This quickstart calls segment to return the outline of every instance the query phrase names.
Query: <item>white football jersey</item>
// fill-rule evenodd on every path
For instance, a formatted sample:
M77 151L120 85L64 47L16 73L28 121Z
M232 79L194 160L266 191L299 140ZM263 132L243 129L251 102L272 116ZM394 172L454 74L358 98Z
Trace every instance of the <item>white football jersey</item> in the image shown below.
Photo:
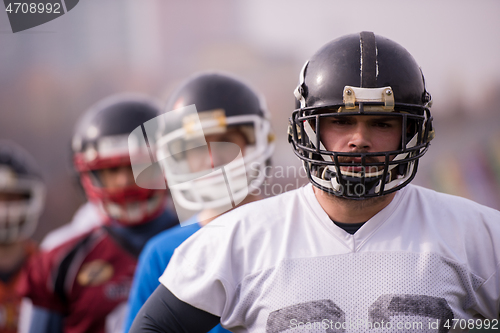
M477 318L499 319L500 308L500 212L465 199L410 185L397 192L391 203L368 221L353 236L335 225L318 203L310 184L297 190L243 206L215 220L181 245L175 252L160 282L182 301L220 317L223 326L235 332L443 332L466 331L465 325Z

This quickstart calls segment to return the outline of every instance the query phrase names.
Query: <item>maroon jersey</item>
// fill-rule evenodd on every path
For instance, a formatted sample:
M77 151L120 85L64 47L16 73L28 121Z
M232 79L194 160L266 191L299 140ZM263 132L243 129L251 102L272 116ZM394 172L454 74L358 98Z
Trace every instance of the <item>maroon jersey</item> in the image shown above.
M35 306L46 308L64 315L63 328L64 333L97 332L105 332L105 328L108 317L119 305L127 301L129 291L137 260L136 255L126 250L126 246L105 227L99 227L79 237L57 247L50 251L41 253L30 261L26 274L21 279L20 291L25 297L29 297Z
M16 286L20 280L21 271L19 270L12 275L7 281L0 280L0 333L16 333L18 330L18 323L21 300L20 295L16 291ZM34 256L37 250L36 244L30 241L25 241L23 245L26 253L27 258Z

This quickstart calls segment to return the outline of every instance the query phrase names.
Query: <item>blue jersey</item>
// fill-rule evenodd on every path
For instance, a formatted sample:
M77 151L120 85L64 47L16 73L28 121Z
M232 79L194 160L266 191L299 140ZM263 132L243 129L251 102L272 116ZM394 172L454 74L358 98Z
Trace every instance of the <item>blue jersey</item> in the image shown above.
M186 221L187 226L182 227L179 225L157 235L148 242L140 255L128 301L129 310L124 327L126 332L128 332L136 315L148 298L159 285L158 279L162 275L170 260L176 248L194 233L200 229L200 225L198 223L197 216L193 216L190 220ZM212 333L218 333L229 332L218 325L209 332Z

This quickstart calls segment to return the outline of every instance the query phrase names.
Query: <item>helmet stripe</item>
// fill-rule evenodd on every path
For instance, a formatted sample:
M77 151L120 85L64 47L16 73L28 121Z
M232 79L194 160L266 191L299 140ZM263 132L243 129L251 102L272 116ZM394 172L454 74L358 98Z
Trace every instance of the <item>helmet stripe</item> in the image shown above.
M377 53L375 37L373 32L364 31L360 33L360 37L361 69L360 74L361 78L360 87L367 88L372 88L377 87Z

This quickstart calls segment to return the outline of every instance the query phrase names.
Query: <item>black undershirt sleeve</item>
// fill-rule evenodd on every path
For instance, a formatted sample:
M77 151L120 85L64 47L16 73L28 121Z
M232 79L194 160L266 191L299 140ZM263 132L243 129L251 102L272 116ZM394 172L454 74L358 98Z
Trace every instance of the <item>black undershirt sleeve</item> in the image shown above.
M220 323L220 318L216 316L192 306L180 300L174 295L163 285L159 285L143 306L137 315L131 327L129 333L149 332L187 333L205 333L211 330L215 326Z

